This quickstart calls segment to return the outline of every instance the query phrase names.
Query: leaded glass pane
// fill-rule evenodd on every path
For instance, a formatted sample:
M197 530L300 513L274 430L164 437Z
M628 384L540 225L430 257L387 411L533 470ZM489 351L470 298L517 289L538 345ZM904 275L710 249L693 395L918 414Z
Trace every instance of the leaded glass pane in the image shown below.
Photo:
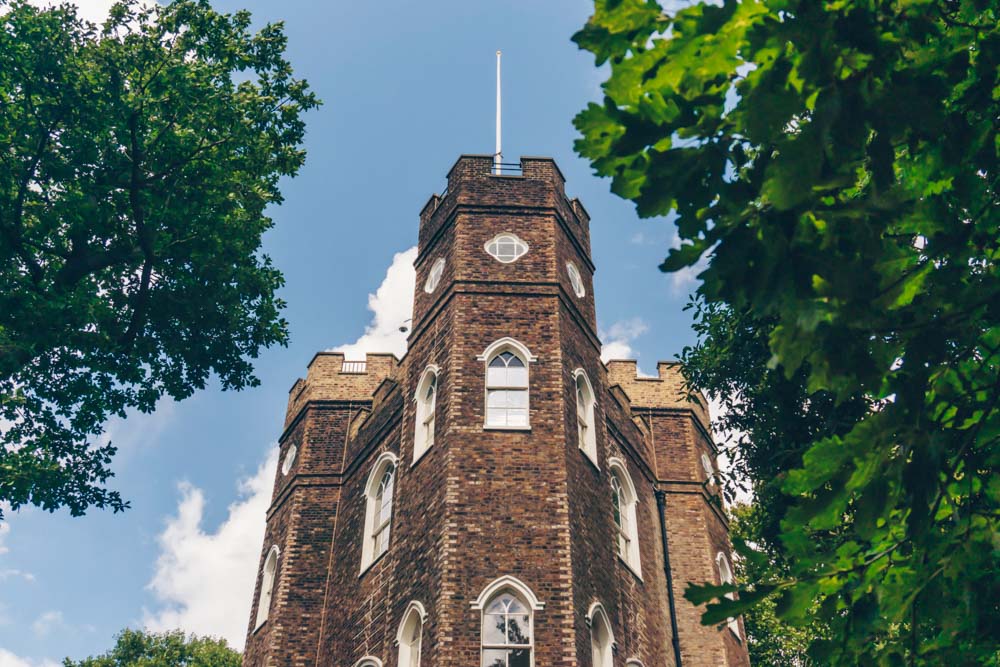
M507 667L507 651L490 649L491 650L484 650L482 664L483 667ZM527 667L528 663L523 663Z
M502 646L507 644L505 639L506 635L506 616L502 614L487 614L484 616L483 631L483 643L486 645L496 646L497 645Z
M526 387L528 383L528 375L527 370L523 365L515 366L512 364L507 370L506 386L517 387Z
M495 367L491 365L488 369L487 374L487 386L506 386L507 371L506 367Z
M531 653L531 649L517 649L509 651L509 658L508 667L530 667Z
M522 409L509 409L507 415L507 424L511 426L525 426L528 424L527 411Z
M527 615L510 615L508 618L507 634L508 638L508 644L513 645L523 645L531 643L530 630L530 617Z

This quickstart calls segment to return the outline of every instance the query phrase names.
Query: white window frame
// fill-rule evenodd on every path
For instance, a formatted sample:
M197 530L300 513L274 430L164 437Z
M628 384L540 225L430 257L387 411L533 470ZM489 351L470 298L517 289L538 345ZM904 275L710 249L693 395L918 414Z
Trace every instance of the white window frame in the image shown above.
M280 551L277 545L273 545L269 551L262 568L261 575L261 584L255 620L255 631L261 627L268 620L270 608L273 600L274 585L276 580Z
M599 469L597 445L596 440L596 396L592 385L585 371L581 368L574 371L573 376L573 388L577 429L578 448L586 455L593 465ZM581 404L581 392L583 396L583 404Z
M533 355L527 347L515 339L508 337L504 337L490 344L476 360L484 362L484 429L497 430L530 430L530 404L531 364L537 361L537 357ZM489 399L491 391L523 391L525 400L525 423L513 425L508 424L490 423L490 414ZM510 387L495 385L491 385L489 381L489 366L492 359L505 352L510 352L519 358L525 366L526 380L524 386Z
M519 599L529 610L529 626L531 635L530 656L530 664L534 667L536 640L534 629L536 613L544 609L545 603L540 601L529 587L521 581L513 576L505 575L495 580L486 586L475 601L470 603L473 610L479 611L481 620L480 635L480 666L482 662L483 651L492 648L503 648L485 645L485 636L484 627L486 615L485 611L494 598L504 593L510 593Z
M642 579L638 524L638 494L624 461L613 456L609 461L610 478L608 483L612 485L612 494L615 488L612 480L616 480L624 498L624 507L619 506L619 512L623 522L621 526L616 523L617 532L614 547L616 553L636 576ZM625 548L621 547L624 540Z
M293 442L288 449L282 461L281 470L283 476L287 476L294 464L297 456L297 447Z
M423 288L425 292L429 294L434 292L442 279L446 261L444 257L439 257L433 263L429 272Z
M514 263L529 252L530 246L523 240L515 234L508 232L503 232L498 234L484 244L484 249L491 257L500 262L506 264ZM491 246L500 243L502 239L511 239L515 246L515 255L513 258L505 259L491 250ZM523 249L518 252L517 245L520 245Z
M365 502L366 506L362 547L361 570L359 576L362 574L384 554L388 552L388 545L392 532L392 519L395 507L395 489L398 478L399 465L397 456L390 452L383 452L373 466L368 478L365 489ZM387 520L381 521L381 507L377 507L377 497L384 476L390 466L393 468L392 486L393 496L390 502L390 512ZM389 537L385 540L383 548L375 554L375 538L388 529Z
M642 661L636 658L631 658L626 661L626 667L644 667Z
M716 557L716 564L719 572L720 584L735 584L735 578L732 567L726 555L721 550ZM739 620L735 617L729 617L726 622L729 629L741 643L743 640L739 625ZM735 592L727 592L724 596L730 600L735 600L736 596Z
M371 656L366 656L354 664L354 667L383 667L382 661L378 658Z
M436 401L440 387L440 371L436 365L431 364L424 370L418 383L414 396L414 447L412 463L416 463L434 444L435 440L436 418ZM428 402L426 395L429 385L434 382L434 393Z
M578 298L583 298L586 294L586 289L583 280L582 275L576 265L571 261L567 261L566 264L567 273L573 290Z
M616 647L612 625L602 603L596 602L591 605L586 618L587 624L590 629L591 638L592 660L593 667L613 667L614 661L613 657ZM607 635L605 642L600 643L597 634L603 625Z
M410 667L414 664L418 666L421 664L421 659L423 626L426 621L427 615L425 608L419 601L411 601L404 612L397 632L396 641L399 647L398 662L398 667ZM413 628L412 623L418 624L419 633L414 641L413 637ZM413 664L414 652L417 661Z

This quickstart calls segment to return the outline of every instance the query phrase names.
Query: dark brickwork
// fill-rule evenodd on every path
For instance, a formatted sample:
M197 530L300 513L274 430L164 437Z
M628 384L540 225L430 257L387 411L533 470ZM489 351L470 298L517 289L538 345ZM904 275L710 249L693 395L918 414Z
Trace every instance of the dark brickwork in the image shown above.
M281 456L294 444L298 458L287 476L278 470L260 563L275 544L281 551L269 619L257 628L258 577L244 663L248 667L295 666L352 667L365 657L377 658L384 667L397 666L397 633L410 601L419 601L427 613L422 636L422 666L475 667L480 664L481 612L472 606L485 588L502 575L521 580L544 606L534 613L534 664L538 667L592 666L588 611L599 602L610 620L615 640L614 667L638 660L647 667L675 665L657 490L667 492L667 526L684 665L748 665L745 648L731 630L700 627L697 610L681 598L685 581L717 581L716 553L730 554L726 524L713 499L700 458L703 451L715 460L705 405L685 399L676 366L662 364L659 378L638 378L634 362L601 363L594 302L588 214L579 201L566 198L562 173L550 158L522 158L519 176L491 176L489 156L462 156L449 173L447 194L433 196L421 212L413 326L405 359L369 354L363 368L334 353L320 353L290 392ZM530 350L530 430L499 430L485 427L485 348L508 336ZM374 466L386 451L398 457L390 548L365 570L361 569L367 485ZM620 460L636 488L640 572L635 572L618 557L610 488L610 459ZM438 368L434 446L414 462L415 391L427 367ZM597 465L577 445L575 370L583 369L594 388ZM512 264L499 263L483 247L500 232L514 233L529 246L528 253ZM439 257L446 262L441 282L431 294L423 291L427 275ZM565 269L569 260L579 269L587 294L575 295Z

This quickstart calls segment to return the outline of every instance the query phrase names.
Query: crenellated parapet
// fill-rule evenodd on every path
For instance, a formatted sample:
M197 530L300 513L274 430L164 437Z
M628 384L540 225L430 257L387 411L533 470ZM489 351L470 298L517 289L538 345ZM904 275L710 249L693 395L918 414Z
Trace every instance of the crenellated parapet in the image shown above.
M395 378L399 363L394 354L385 353L368 353L364 361L345 360L345 354L338 352L318 352L309 364L306 378L296 380L289 392L288 408L286 412L285 427L291 422L308 403L315 401L371 401L375 392L384 380Z
M680 410L690 410L703 428L707 430L710 424L707 401L701 392L688 387L679 362L671 362L661 361L657 363L657 377L640 376L636 360L612 360L607 363L609 385L619 385L628 396L634 408L662 408Z

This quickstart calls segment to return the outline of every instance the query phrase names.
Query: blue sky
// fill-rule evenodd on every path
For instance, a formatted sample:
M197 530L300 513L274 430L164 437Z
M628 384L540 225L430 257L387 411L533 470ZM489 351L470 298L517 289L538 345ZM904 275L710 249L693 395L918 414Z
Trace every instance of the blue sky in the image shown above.
M284 183L285 205L271 211L277 226L265 237L265 248L288 280L283 292L292 336L290 347L267 350L256 365L262 386L239 393L223 393L214 385L182 403L163 403L155 414L109 423L109 435L120 448L111 484L132 502L132 509L119 515L96 511L81 518L29 509L14 513L0 527L0 667L46 667L68 655L76 659L108 649L122 627L182 628L197 633L223 636L242 648L274 467L274 453L288 390L316 351L347 345L350 352L401 351L397 327L409 314L418 213L432 192L441 192L447 171L460 153L493 152L494 51L504 50L504 154L509 162L524 154L553 156L566 176L568 194L580 197L591 214L599 326L609 354L636 356L648 372L693 341L689 316L681 310L694 283L693 275L665 276L656 268L674 238L672 226L663 220L639 221L631 205L610 194L608 181L595 178L586 162L574 155L572 118L588 101L599 100L604 73L569 40L593 9L587 0L538 0L406 2L214 0L218 10L251 9L257 22L284 20L289 38L288 56L298 75L307 79L326 104L308 116L308 160L299 177ZM98 17L109 0L80 0L85 14Z

